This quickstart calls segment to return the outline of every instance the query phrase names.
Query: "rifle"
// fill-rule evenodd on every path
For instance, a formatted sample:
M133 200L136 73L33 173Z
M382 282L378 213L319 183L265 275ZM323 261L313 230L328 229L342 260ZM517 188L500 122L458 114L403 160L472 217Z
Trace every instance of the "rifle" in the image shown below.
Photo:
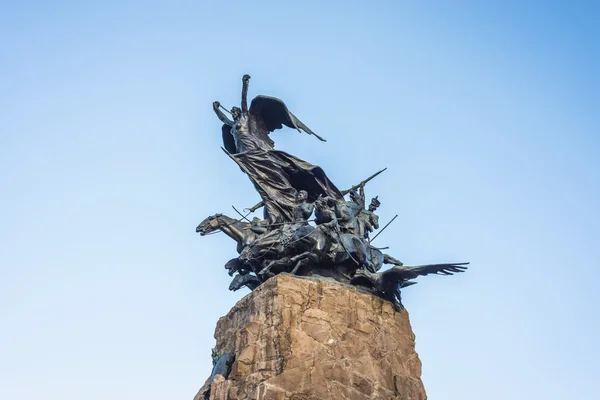
M347 190L341 191L341 194L345 196L346 194L363 186L371 180L387 169L387 167L383 169L370 176L370 177L362 181L358 184L353 186L349 189Z

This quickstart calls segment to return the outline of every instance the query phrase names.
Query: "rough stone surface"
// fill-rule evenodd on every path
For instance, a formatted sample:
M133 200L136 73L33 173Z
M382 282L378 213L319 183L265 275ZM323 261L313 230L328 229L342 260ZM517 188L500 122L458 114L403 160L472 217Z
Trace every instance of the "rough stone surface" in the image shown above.
M281 274L269 280L237 303L226 316L219 319L215 334L218 352L235 354L236 359L228 379L216 378L211 390L210 400L240 399L272 400L347 399L388 399L426 400L425 390L421 379L421 363L415 350L415 340L406 311L395 312L389 302L367 293L362 293L354 287L323 278L301 278ZM202 399L206 383L194 400Z

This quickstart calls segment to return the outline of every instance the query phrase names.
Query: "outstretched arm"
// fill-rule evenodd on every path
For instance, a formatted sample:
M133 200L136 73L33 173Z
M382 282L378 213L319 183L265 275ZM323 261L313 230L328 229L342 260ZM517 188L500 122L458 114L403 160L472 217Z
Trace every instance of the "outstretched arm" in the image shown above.
M241 103L242 113L247 113L248 111L247 98L248 86L250 78L251 77L247 74L243 76L242 80L243 84L242 91L242 101Z
M359 188L359 200L361 208L365 208L365 193L364 188L365 184L361 184Z
M214 101L216 102L213 102L213 109L220 120L225 124L229 126L233 126L234 122L228 119L220 109L220 104L218 101Z

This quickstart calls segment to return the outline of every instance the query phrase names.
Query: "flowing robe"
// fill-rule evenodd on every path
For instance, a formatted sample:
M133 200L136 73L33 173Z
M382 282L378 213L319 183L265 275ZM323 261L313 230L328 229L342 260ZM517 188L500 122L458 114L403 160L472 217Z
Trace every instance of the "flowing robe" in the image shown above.
M312 202L320 196L342 200L343 196L321 168L285 152L273 149L273 142L269 137L267 132L259 126L260 121L245 113L232 126L224 125L224 138L226 147L230 156L248 176L264 202L264 210L265 218L272 224L294 221L294 210L296 206L296 195L298 191L305 190L308 195L308 201ZM227 135L231 135L232 142L227 143Z

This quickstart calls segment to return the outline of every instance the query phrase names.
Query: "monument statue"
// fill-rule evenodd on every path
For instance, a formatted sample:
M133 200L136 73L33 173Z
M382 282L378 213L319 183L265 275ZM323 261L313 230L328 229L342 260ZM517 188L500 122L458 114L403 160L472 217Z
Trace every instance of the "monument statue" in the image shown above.
M206 389L203 394L203 400L210 400L210 396L211 386L213 382L216 375L222 375L226 380L231 370L231 367L235 360L235 356L231 354L218 354L215 349L212 349L213 369Z
M321 140L325 140L313 132L290 112L281 100L266 96L258 96L253 99L248 110L247 103L247 94L250 75L244 75L241 108L235 107L231 108L232 121L222 112L220 102L214 101L213 108L219 119L224 123L222 130L224 149L227 153L249 177L264 202L264 217L271 224L288 222L293 219L297 192L303 189L311 202L321 195L341 199L342 195L320 168L282 151L274 150L274 143L268 135L273 131L280 128L284 125L315 136Z
M250 75L243 75L241 108L236 106L227 111L217 100L213 104L214 111L222 123L223 150L249 178L261 198L260 202L249 210L253 212L264 206L263 218L246 219L248 215L234 218L219 214L208 217L196 227L196 231L202 235L220 231L233 239L237 244L237 256L224 265L232 279L229 289L235 291L245 286L253 290L274 275L284 272L305 276L318 275L332 278L338 281L358 286L391 302L397 311L402 310L400 290L415 283L413 279L423 275L434 274L449 275L465 271L467 263L449 263L409 267L372 244L371 234L379 228L379 219L375 212L381 203L377 195L366 206L365 185L385 170L381 170L347 190L340 191L321 168L280 150L275 150L270 134L284 126L309 134L324 142L326 141L311 130L290 111L282 100L264 95L255 96L248 108L247 97ZM380 272L384 264L394 265L390 269Z

